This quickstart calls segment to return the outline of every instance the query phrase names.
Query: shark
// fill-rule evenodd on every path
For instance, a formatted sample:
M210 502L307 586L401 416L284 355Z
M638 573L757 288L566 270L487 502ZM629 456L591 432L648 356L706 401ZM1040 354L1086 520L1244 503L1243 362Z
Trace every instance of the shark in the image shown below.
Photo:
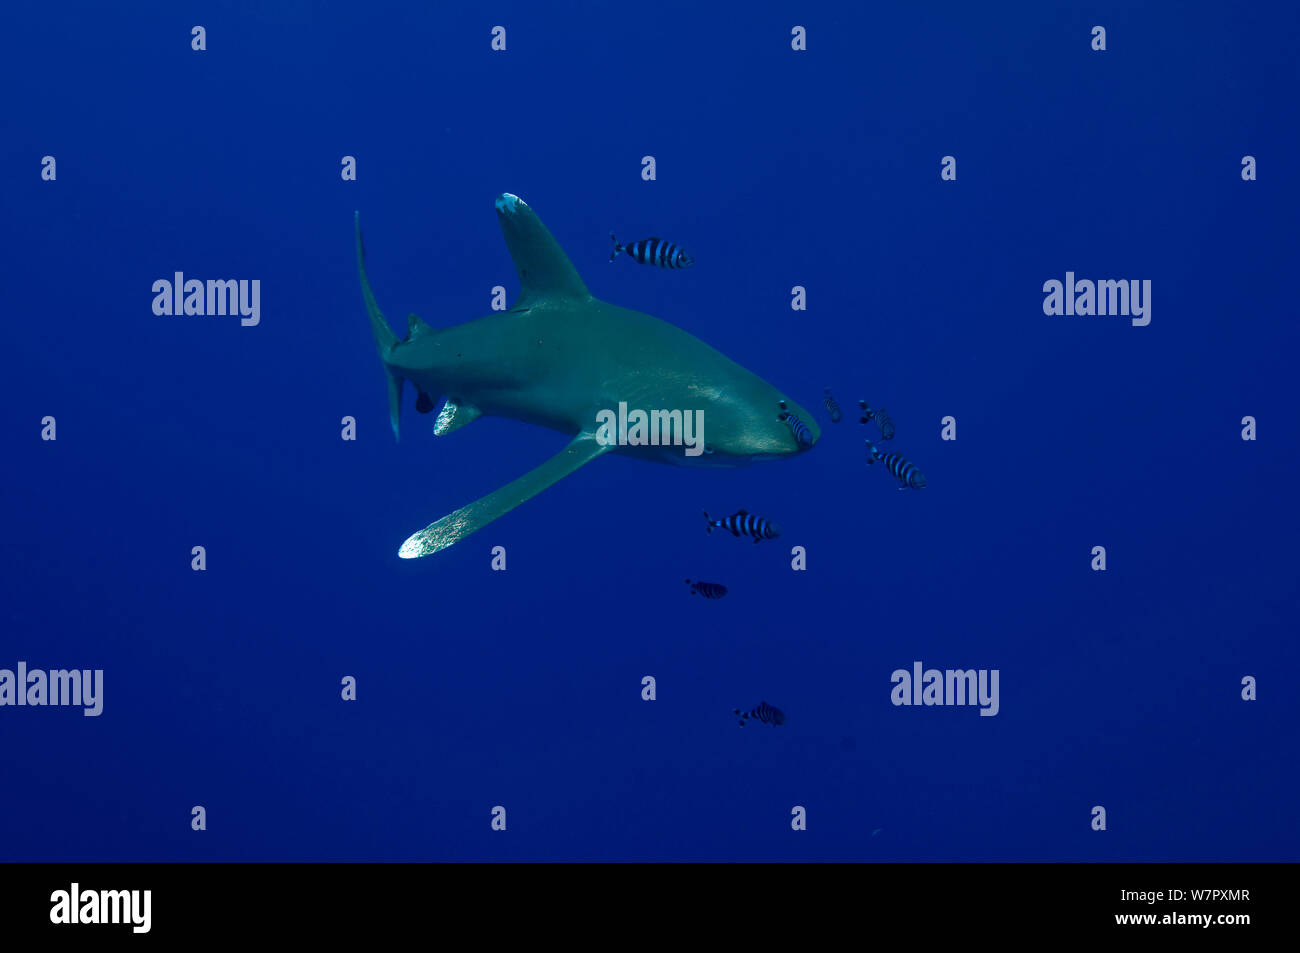
M570 441L554 456L513 481L443 517L405 539L397 554L402 559L422 558L454 545L604 454L617 453L667 465L729 467L795 457L815 445L821 432L811 415L782 391L687 332L661 319L594 298L559 243L528 204L509 192L495 198L496 215L519 278L520 292L511 308L438 330L411 313L405 337L399 339L378 306L367 274L359 211L354 217L357 263L363 299L387 381L390 424L398 440L404 385L415 388L417 411L431 413L437 398L446 398L433 427L436 436L448 435L482 417L501 416L563 433ZM694 414L707 425L703 452L685 453L681 445L613 440L601 421L623 406L649 411L675 409Z

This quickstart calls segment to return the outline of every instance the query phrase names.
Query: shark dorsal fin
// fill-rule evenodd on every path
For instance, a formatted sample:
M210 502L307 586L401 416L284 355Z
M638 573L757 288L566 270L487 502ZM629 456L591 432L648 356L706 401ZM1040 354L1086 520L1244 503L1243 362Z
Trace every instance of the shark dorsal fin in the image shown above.
M509 193L504 193L496 199L496 210L506 243L519 275L521 286L520 302L532 306L546 298L589 300L591 295L569 258L536 214L524 201Z
M433 329L415 314L412 313L407 317L408 327L406 342L412 342L433 333Z

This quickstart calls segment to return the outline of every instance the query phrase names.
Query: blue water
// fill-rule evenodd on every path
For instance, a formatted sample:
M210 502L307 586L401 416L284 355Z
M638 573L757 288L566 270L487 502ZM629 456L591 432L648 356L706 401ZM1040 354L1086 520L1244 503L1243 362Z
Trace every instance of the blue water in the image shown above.
M1 707L0 858L28 860L498 859L819 860L1296 860L1297 407L1297 10L1292 4L744 5L654 4L342 4L36 4L8 14L2 132L6 294L0 398L4 490L2 667L103 669L104 709ZM413 310L436 329L489 313L492 286L519 287L492 208L503 190L523 196L559 240L596 296L680 325L818 412L822 441L800 458L727 471L664 467L604 457L450 550L416 561L395 558L407 535L530 469L563 447L565 436L496 417L436 439L407 391L402 442L395 443L353 259L352 211L361 210L375 295L396 326ZM1152 281L1151 321L1043 314L1043 282L1066 275ZM153 314L153 281L185 276L261 280L261 321ZM891 705L892 671L928 667L999 670L1000 710ZM887 407L929 487L910 493L865 459L856 399ZM673 273L608 258L609 234L679 240L698 262ZM744 508L780 522L784 536L761 545L704 530L702 514ZM787 712L787 724L738 726L730 711L766 700ZM692 598L684 577L726 583L725 600ZM823 387L833 386L847 419L831 426L820 409ZM1089 49L1094 24L1107 27L1107 51ZM1258 181L1241 180L1243 155L1257 157ZM940 180L942 156L957 158L957 181ZM207 51L190 50L193 25L207 28ZM790 49L793 25L807 27L807 51ZM490 50L494 25L506 26L507 51ZM790 309L793 286L807 288L807 311ZM643 155L657 158L657 180L641 180ZM1257 418L1258 440L1241 440L1244 415ZM345 415L356 417L357 441L339 439Z

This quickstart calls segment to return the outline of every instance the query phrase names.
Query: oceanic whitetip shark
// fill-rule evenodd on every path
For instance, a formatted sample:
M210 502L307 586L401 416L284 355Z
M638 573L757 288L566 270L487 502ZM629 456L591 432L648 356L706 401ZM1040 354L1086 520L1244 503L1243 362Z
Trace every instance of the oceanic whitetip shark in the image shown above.
M488 524L607 451L677 465L738 466L761 460L791 457L812 447L821 432L810 414L779 390L688 333L660 319L601 301L590 293L568 257L530 206L507 192L496 199L497 216L519 276L522 292L512 308L437 331L412 313L405 339L398 338L377 306L365 268L365 254L357 214L356 247L362 293L388 381L389 410L394 436L398 437L403 383L409 381L417 391L419 411L430 412L437 396L448 397L433 427L435 435L446 435L481 416L501 416L560 431L572 439L561 452L514 481L440 519L408 538L399 549L400 558L415 558L443 550ZM654 410L703 411L705 452L690 456L680 446L612 444L597 417L622 405L649 413ZM798 436L785 415L801 420L807 428Z

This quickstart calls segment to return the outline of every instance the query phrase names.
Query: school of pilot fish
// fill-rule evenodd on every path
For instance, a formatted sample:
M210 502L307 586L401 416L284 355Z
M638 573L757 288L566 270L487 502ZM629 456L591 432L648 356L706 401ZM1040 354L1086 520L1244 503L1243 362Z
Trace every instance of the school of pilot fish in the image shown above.
M677 243L654 236L632 242L619 243L612 231L610 237L614 246L609 259L611 263L622 253L638 263L664 269L681 269L693 266L696 260ZM746 537L756 544L782 535L779 526L769 518L751 513L742 508L727 516L714 518L705 510L706 534L719 529L737 538ZM925 477L917 465L897 451L883 451L869 438L865 438L867 466L878 464L899 482L898 490L920 490L928 486ZM865 399L860 399L860 424L876 426L881 441L892 441L897 433L895 423L884 407L873 409ZM731 709L742 727L750 720L779 727L785 723L786 713L762 700L759 705L749 710ZM785 423L800 446L810 448L815 440L806 423L788 410L786 402L781 400L777 409L777 419ZM706 600L719 600L729 592L728 588L720 583L693 581L686 580L691 595L701 595ZM823 401L830 423L837 424L843 420L843 413L830 388L825 387Z

